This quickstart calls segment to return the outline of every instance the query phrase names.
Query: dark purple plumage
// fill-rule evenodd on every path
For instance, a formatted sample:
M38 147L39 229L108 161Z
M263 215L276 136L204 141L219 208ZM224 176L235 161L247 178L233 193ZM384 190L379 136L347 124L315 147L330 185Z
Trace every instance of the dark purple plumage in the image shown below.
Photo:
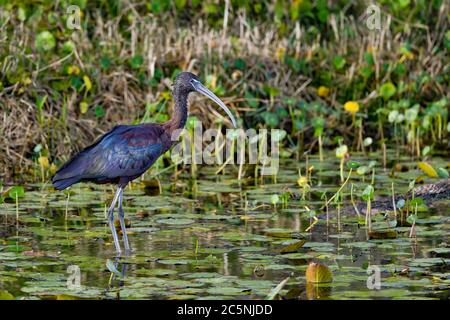
M96 183L116 183L121 185L125 185L130 181L138 177L146 171L156 160L160 156L170 148L171 144L170 137L161 124L143 124L141 125L132 126L120 125L115 127L109 132L100 138L97 142L81 151L59 169L53 178L53 184L56 189L61 190L81 181L88 181Z

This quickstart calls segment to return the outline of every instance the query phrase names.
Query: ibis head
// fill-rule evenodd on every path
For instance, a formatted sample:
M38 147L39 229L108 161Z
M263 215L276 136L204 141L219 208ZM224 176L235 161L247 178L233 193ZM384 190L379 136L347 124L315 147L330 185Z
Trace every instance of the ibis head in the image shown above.
M231 112L226 106L216 95L203 85L199 79L195 74L188 72L180 72L177 76L174 82L174 91L182 92L187 93L193 92L197 92L207 97L213 101L217 104L226 112L232 123L235 128L237 127L235 119Z

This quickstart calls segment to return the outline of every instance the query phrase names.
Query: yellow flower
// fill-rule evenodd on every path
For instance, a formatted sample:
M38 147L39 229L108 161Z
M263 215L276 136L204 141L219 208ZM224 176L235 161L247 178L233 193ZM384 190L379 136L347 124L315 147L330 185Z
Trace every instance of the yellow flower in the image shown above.
M297 182L300 187L304 187L307 186L308 182L308 181L307 177L303 176L302 176L298 178Z
M232 74L232 79L234 80L238 80L241 76L242 78L242 72L239 70L235 70Z
M27 77L23 80L23 84L27 86L31 84L32 82L32 80L28 77Z
M165 91L160 94L162 98L162 99L166 100L170 100L171 96L171 93L169 91Z
M49 169L50 173L52 174L56 173L57 169L57 166L56 165L52 163Z
M278 47L276 50L275 55L277 59L281 61L284 57L286 50L284 47Z
M84 101L83 100L80 104L80 112L83 114L87 112L88 110L88 103Z
M348 112L353 113L351 114L356 114L359 110L359 104L357 102L353 101L349 101L344 104L344 109Z
M207 79L207 83L214 91L217 87L217 77L218 76L210 74L212 75L208 75L206 81Z
M92 86L92 84L89 77L86 74L84 77L83 75L83 80L85 84L86 90L87 91L91 90Z
M44 156L40 156L38 159L38 163L39 163L41 167L46 168L50 167L49 166L49 162L48 158Z
M415 59L415 55L412 53L408 51L409 52L405 52L401 57L400 56L399 63L403 63L406 60L413 60Z
M414 60L415 59L415 55L411 52L407 52L406 54L405 52L406 59L410 60Z
M324 86L320 86L317 90L317 92L318 96L323 97L327 97L329 95L330 91L330 89Z
M70 66L67 68L67 72L69 75L73 74L78 75L80 71L80 70L77 66L73 65L74 66Z

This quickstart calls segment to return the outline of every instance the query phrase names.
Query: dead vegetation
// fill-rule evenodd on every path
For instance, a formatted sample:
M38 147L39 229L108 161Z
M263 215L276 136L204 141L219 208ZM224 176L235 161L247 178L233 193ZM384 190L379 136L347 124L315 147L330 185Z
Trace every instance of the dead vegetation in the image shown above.
M343 103L349 99L361 102L366 119L380 106L379 86L389 80L404 84L403 92L399 91L398 95L422 103L434 101L441 97L449 97L447 84L449 67L448 50L442 49L448 27L448 4L444 3L435 13L438 23L426 25L422 23L405 25L388 16L381 29L374 32L367 29L362 20L362 15L331 14L326 25L327 33L312 32L311 27L297 22L288 26L290 32L280 32L271 21L255 24L247 16L245 10L230 11L221 28L213 28L202 18L182 26L168 15L161 17L143 13L140 3L128 3L116 18L108 19L97 9L84 10L81 30L67 30L61 18L53 28L57 41L56 48L47 52L40 52L35 48L36 30L42 28L42 22L20 21L13 9L8 16L2 13L0 27L0 100L0 177L7 182L11 177L29 173L36 163L35 146L41 144L43 153L52 161L65 161L72 154L118 123L135 123L141 120L150 104L160 102L163 106L162 114L167 114L170 104L171 76L178 70L188 70L200 74L213 89L223 89L221 96L248 128L266 126L257 115L265 111L273 111L277 108L290 109L285 97L293 97L298 102L318 102L326 105L326 112L321 115L327 119L329 135L339 134L352 141L357 135L345 127L347 117L342 110ZM205 122L213 123L218 113L202 112L206 105L196 97L190 112ZM73 77L67 70L72 66L79 68L79 78L86 74L92 83L92 88L87 90L85 82L80 88L73 87ZM359 71L367 65L364 56L367 51L373 55L373 74L364 84ZM294 133L292 119L300 113L294 110L289 117L281 122L279 126L292 133L294 141L300 137L299 132ZM346 68L337 71L331 61L336 55L346 56ZM258 108L251 108L244 97L247 92L257 92ZM330 88L330 97L319 97L316 90L322 83ZM238 58L245 63L244 69L238 66L224 67L224 61L234 61ZM317 139L302 134L303 145L316 145ZM377 134L378 125L367 124L363 129L368 133ZM263 86L279 89L278 94L263 94ZM411 87L425 72L428 80L415 88ZM408 72L398 75L395 69L400 60ZM66 53L62 47L66 40L73 43L73 51ZM139 67L133 67L131 59L140 55L143 59ZM41 109L36 107L38 97L47 96ZM109 56L110 64L107 68L101 65L105 56ZM81 112L80 105L85 101L89 107L86 112ZM305 115L307 119L318 115L312 110ZM100 116L95 112L98 105L105 112ZM308 124L299 131L305 133L312 127ZM306 65L292 66L289 59ZM149 85L149 79L157 79L155 83ZM331 137L325 144L333 145ZM405 54L405 44L409 44Z

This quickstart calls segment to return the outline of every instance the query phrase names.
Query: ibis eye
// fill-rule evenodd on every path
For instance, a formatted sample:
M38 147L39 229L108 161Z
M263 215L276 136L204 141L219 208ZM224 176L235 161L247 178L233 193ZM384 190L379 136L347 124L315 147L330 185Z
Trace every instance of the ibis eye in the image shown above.
M193 79L192 80L191 78L190 83L193 87L196 91L199 83L200 85L200 81Z

